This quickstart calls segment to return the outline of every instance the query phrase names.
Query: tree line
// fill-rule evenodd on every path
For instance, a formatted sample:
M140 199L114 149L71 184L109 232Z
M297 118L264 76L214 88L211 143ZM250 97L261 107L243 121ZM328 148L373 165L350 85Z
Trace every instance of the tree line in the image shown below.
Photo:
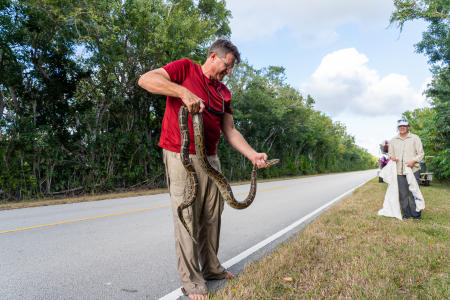
M418 19L428 22L427 30L422 35L422 40L415 45L415 50L427 56L433 78L425 93L430 101L431 107L408 111L403 114L409 119L412 131L421 137L426 155L433 157L428 160L430 168L438 178L449 181L450 175L450 53L450 2L446 0L423 0L419 1L403 0L394 0L395 10L391 16L391 24L396 24L401 30L406 22Z
M136 84L139 76L148 71L185 56L200 64L205 58L208 45L218 37L230 36L229 20L231 13L225 8L225 1L207 0L102 0L96 1L74 0L0 0L0 198L6 202L59 194L88 193L142 187L150 188L164 186L164 169L158 142L165 103L164 97L147 93ZM310 96L304 97L294 88L285 83L284 68L272 66L258 70L247 63L242 63L227 82L233 96L233 112L237 127L255 148L281 160L281 164L260 173L264 177L309 174L321 172L357 170L375 167L377 162L367 151L357 146L343 124L336 122L314 108L314 99ZM224 174L231 180L248 179L251 164L224 141L220 141L219 148Z

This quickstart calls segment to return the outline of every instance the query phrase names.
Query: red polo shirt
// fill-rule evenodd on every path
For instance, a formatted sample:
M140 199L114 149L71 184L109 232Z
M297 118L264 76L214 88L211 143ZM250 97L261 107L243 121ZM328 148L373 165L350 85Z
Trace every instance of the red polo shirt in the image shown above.
M211 108L218 111L222 111L222 101L224 101L225 112L231 114L231 95L227 87L220 82L211 80L204 75L200 65L196 64L188 59L182 59L173 62L163 67L168 73L172 81L185 87L198 97L202 99L205 106L205 110L202 114L204 123L205 147L207 155L216 154L217 145L220 137L221 123L223 115L219 116L213 114L207 111L208 101L208 94L207 87L209 90ZM161 136L158 146L171 151L179 153L181 145L180 131L178 123L178 113L182 103L181 99L168 96L166 102L165 114L163 118ZM195 149L192 120L189 114L190 148L190 154L195 154Z

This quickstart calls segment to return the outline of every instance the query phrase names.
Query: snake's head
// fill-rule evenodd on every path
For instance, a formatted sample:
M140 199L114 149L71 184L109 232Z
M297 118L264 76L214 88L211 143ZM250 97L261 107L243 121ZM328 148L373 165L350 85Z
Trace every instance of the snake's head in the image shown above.
M271 159L273 160L268 160L264 162L268 165L264 168L270 167L278 163L279 163L280 160L278 159ZM253 168L253 170L257 170L261 168L258 168L256 164L255 164Z
M268 166L269 167L279 163L280 161L280 159L273 159L266 161L266 163Z

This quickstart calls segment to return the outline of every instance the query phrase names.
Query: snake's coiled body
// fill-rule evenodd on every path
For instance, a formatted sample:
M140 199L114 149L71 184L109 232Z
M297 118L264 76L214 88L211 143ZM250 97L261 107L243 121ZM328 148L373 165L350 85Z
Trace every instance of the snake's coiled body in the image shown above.
M195 170L190 161L189 156L189 149L190 141L188 123L188 112L187 108L185 109L180 109L178 117L181 137L181 146L180 153L181 161L183 165L187 172L188 176L189 184L185 186L184 193L184 201L178 206L177 211L179 218L181 222L188 232L192 239L196 242L193 236L193 232L190 230L185 221L182 212L183 210L191 206L195 199L197 194L199 184L197 175Z
M249 195L243 202L237 201L234 196L231 188L226 178L221 173L211 166L207 158L205 149L204 136L203 119L201 113L192 115L194 133L196 154L201 166L205 171L209 177L216 184L223 199L232 207L236 209L244 209L251 205L256 195L256 178L257 168L256 163L253 167L251 174L251 183ZM185 189L185 197L184 201L178 208L178 215L181 222L195 242L192 232L189 229L182 215L182 210L192 205L196 196L198 188L198 180L194 168L189 159L189 146L190 142L188 124L188 111L187 107L183 105L180 109L179 114L179 122L181 137L181 145L180 154L182 163L188 173L189 183ZM270 166L279 162L279 158L265 162Z

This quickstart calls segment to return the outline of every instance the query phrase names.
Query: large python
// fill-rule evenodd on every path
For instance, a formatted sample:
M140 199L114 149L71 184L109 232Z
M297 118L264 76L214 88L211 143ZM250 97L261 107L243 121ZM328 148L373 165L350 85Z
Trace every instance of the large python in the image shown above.
M201 166L217 186L223 198L232 208L239 209L244 209L251 205L256 195L256 178L257 168L256 163L253 167L251 174L251 181L250 192L246 199L242 202L237 201L227 180L220 172L210 165L207 158L204 141L204 136L203 119L201 113L191 115L193 123L195 143L196 154ZM184 197L184 201L178 206L177 211L180 220L195 243L196 241L192 232L187 225L181 212L192 205L196 197L198 188L198 179L195 170L190 161L189 156L189 149L190 141L188 123L188 110L186 106L182 105L179 111L178 119L179 123L181 138L181 142L180 155L182 163L187 172L189 180L185 188ZM277 164L280 159L273 159L265 162L270 166Z

